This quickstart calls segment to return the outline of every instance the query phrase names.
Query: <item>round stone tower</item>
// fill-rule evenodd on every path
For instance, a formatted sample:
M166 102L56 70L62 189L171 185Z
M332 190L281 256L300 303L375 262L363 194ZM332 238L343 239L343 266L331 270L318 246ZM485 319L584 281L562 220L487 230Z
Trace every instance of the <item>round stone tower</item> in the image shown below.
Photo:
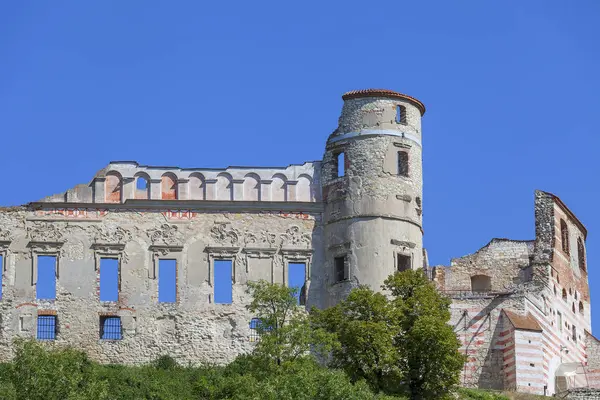
M325 208L324 217L324 235L325 257L323 282L328 293L326 306L331 306L347 295L350 290L360 284L365 284L378 291L386 278L397 270L422 268L424 259L422 241L422 164L421 119L425 111L424 105L415 98L389 90L369 89L349 92L342 96L344 103L338 127L328 138L321 171L322 191Z

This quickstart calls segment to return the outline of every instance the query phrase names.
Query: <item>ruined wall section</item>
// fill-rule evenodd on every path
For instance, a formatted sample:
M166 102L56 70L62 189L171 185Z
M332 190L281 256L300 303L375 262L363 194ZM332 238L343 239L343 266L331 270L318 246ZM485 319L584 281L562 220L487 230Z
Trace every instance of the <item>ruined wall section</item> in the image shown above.
M12 355L11 342L14 337L35 338L37 313L56 314L58 323L56 343L75 346L86 351L93 359L103 362L132 364L147 362L163 354L170 354L182 363L224 363L251 349L249 322L252 317L245 308L250 299L245 291L247 281L262 279L277 283L287 283L289 262L306 263L306 291L317 300L319 295L310 289L310 281L315 272L312 266L322 264L320 212L237 211L207 212L201 209L171 211L151 209L129 209L118 205L107 209L86 208L75 211L49 207L35 211L23 208L0 212L0 243L6 262L3 279L5 285L0 303L0 360L6 360ZM55 300L36 300L36 255L55 254L59 258ZM105 255L120 258L120 290L117 302L99 302L99 258ZM157 261L163 258L177 260L177 301L173 303L158 303ZM217 258L233 260L233 304L214 304L214 262ZM123 340L99 340L99 318L106 315L121 317Z
M490 281L489 292L510 292L518 285L531 279L530 272L530 264L533 252L533 241L521 241L505 239L493 239L488 244L472 254L458 258L452 259L450 267L436 267L435 274L444 277L443 290L448 291L472 291L472 279L479 277L488 277Z
M89 184L80 184L66 192L47 197L40 201L47 202L92 203L121 203L132 199L145 200L149 199L160 200L204 200L227 201L286 201L317 202L321 200L319 174L320 162L309 162L299 165L291 165L287 167L229 167L225 169L189 169L174 167L144 166L134 162L123 162L113 162L98 172Z

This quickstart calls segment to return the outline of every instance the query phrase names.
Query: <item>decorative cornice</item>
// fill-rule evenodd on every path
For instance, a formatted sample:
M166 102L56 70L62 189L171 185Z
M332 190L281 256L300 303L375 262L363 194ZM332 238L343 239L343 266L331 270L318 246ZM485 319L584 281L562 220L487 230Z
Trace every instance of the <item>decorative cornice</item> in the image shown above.
M224 211L247 212L276 211L302 212L309 213L323 213L323 203L319 202L306 202L256 201L226 201L204 200L170 200L152 199L148 200L134 199L128 199L123 203L87 203L65 202L33 202L26 205L29 210L38 210L62 208L66 208L112 210L166 210L181 209L197 211Z

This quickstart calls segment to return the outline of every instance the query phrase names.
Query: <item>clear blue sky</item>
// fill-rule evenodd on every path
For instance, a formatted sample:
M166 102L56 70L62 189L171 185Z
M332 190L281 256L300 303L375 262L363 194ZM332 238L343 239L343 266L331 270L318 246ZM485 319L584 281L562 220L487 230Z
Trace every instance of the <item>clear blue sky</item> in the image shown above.
M424 207L425 241L432 264L447 264L451 258L473 252L494 237L534 238L533 191L537 188L558 194L589 228L588 257L591 285L600 288L600 228L598 170L600 90L600 3L596 0L560 1L542 0L491 2L482 0L389 2L339 1L265 2L131 1L3 2L0 7L0 126L2 137L0 160L0 205L22 204L85 182L111 160L135 160L147 164L193 167L223 167L229 165L284 165L322 158L326 138L336 126L343 92L360 88L379 87L397 90L421 99L428 109L423 121L424 145ZM592 296L596 316L600 316L600 295ZM595 330L600 334L600 318L595 318Z

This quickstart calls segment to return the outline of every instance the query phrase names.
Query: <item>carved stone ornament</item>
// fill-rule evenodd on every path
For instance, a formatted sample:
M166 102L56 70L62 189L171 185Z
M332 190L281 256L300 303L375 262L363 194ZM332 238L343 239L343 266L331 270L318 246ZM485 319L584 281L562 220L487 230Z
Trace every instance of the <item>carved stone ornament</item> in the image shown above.
M27 226L27 235L32 242L63 242L63 234L57 227L54 223L35 221L33 226Z
M283 246L286 247L290 246L293 247L297 247L310 248L311 244L311 236L307 233L302 233L300 227L295 225L291 225L286 232L286 233L281 235L283 242Z
M12 239L11 231L3 229L0 229L0 241L3 242L10 242Z
M216 222L210 230L210 235L217 243L227 245L235 245L239 243L240 237L239 231L234 228L228 227L226 223Z
M249 247L267 247L269 248L274 247L277 238L276 234L264 230L256 234L246 230L244 237L244 244Z
M176 225L164 224L157 229L152 229L148 230L148 234L153 245L179 246L183 241L183 236Z
M8 250L8 249L10 245L11 241L5 240L0 240L0 252L4 252L4 251Z
M92 226L95 230L94 237L94 242L99 243L117 243L122 244L127 242L132 239L132 233L129 231L119 226L113 228L109 228L102 226Z

